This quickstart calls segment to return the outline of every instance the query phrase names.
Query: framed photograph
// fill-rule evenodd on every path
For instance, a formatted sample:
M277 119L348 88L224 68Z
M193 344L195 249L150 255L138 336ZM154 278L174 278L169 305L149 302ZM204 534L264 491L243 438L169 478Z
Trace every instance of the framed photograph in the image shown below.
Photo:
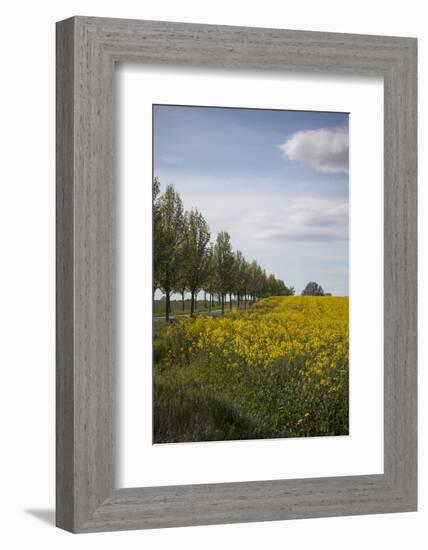
M349 435L349 357L348 238L348 113L162 105L153 105L153 259L153 356L154 360L153 443L218 441ZM330 293L310 278L321 273Z
M417 507L416 267L416 39L129 20L75 17L57 23L57 526L73 532L86 532L412 511Z

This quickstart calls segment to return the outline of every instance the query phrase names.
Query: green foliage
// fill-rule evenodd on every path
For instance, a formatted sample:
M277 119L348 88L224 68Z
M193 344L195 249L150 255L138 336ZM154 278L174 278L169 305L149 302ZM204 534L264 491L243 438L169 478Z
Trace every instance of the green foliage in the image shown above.
M152 195L153 205L152 209L153 215L153 294L158 287L159 287L161 275L162 265L161 261L162 253L161 226L161 221L158 198L160 191L160 184L159 179L155 177L153 181L152 190Z
M154 387L154 443L225 440L233 440L251 437L255 438L258 434L253 423L231 404L220 397L214 392L215 388L203 386L203 380L199 381L195 378L189 379L190 372L183 372L184 376L171 377L160 374L156 379Z
M181 270L187 287L191 293L191 315L193 315L194 307L195 294L200 290L207 279L210 263L211 253L209 244L210 238L210 232L207 224L201 213L197 209L193 209L185 216L185 224Z
M153 292L159 289L166 295L165 316L168 321L171 310L170 297L173 292L182 294L182 309L185 310L185 293L190 291L191 297L190 315L194 313L197 294L201 290L210 293L210 308L215 294L221 297L221 307L223 312L226 298L228 295L229 307L233 307L235 295L238 306L247 306L247 301L255 302L259 298L274 295L292 295L294 291L273 275L268 276L256 261L249 263L240 251L233 252L230 235L225 231L218 232L215 244L210 243L211 234L207 223L202 214L196 209L184 213L182 200L178 192L170 184L162 194L159 180L156 176L153 181Z
M233 276L234 258L229 233L222 231L218 233L213 253L216 276L216 287L221 294L225 294L231 290L233 286Z
M155 442L199 441L210 440L273 438L343 435L348 434L348 403L347 386L343 386L340 393L329 394L321 389L314 393L309 393L303 389L304 379L300 373L304 365L292 364L283 359L278 361L269 369L249 367L230 369L217 356L208 363L201 359L191 362L187 367L157 368L155 372L154 397L154 420ZM301 418L309 419L303 424L298 424Z
M324 296L325 294L323 289L322 286L315 282L309 282L304 289L301 294L303 296Z
M166 295L166 307L165 312L167 320L169 317L169 302L171 293L180 280L181 267L183 258L182 252L182 248L185 232L185 219L183 211L183 206L180 195L174 189L170 184L165 190L164 194L155 199L154 211L155 215L154 222L154 261L155 263L154 272L156 284Z

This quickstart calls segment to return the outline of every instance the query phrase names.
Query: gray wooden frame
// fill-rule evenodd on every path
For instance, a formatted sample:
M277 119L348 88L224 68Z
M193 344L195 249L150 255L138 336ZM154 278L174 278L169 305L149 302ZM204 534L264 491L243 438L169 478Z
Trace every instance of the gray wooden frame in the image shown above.
M73 532L84 532L272 520L311 517L413 511L417 508L416 267L416 170L417 152L416 119L416 39L147 21L76 17L57 23L57 463L57 526ZM381 75L384 79L384 218L385 222L384 321L384 474L375 475L165 487L116 489L114 485L114 363L115 216L113 102L115 62L198 66L257 71L300 71Z

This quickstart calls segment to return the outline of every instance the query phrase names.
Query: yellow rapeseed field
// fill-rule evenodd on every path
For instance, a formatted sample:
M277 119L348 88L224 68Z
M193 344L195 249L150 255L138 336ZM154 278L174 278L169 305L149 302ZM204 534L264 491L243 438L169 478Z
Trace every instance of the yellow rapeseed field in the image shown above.
M348 386L349 338L348 297L290 297L271 297L261 300L246 311L234 310L222 317L199 316L195 319L185 318L165 329L161 336L162 350L155 365L155 440L158 433L158 441L175 441L328 435L343 435L348 433ZM177 427L177 417L181 419Z

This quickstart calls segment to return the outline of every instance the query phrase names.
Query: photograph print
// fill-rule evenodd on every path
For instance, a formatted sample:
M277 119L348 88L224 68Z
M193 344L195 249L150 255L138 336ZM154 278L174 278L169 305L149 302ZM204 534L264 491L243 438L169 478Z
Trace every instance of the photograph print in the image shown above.
M349 113L170 105L153 105L153 444L332 436L349 435L349 253L348 248L349 202Z

